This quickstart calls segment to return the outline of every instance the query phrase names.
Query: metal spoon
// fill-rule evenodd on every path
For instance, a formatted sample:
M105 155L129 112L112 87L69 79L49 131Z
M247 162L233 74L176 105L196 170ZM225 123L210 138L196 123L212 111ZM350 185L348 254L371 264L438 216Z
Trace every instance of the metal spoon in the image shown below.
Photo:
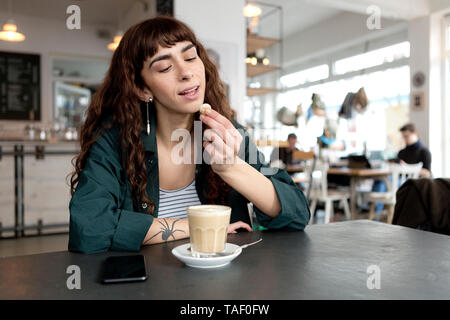
M237 248L234 252L230 253L224 253L220 252L218 253L202 254L202 256L207 257L208 257L227 256L232 255L237 252L238 249ZM254 242L246 244L239 246L242 250L243 249L258 243L263 240L262 239L261 237L260 239ZM186 249L189 251L191 251L191 247L190 246Z

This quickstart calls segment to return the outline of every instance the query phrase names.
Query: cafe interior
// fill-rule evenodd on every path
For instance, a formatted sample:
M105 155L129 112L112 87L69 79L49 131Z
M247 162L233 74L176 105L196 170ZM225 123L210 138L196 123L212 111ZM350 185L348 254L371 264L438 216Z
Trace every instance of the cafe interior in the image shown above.
M68 205L71 198L67 177L73 170L72 161L79 151L80 129L85 119L85 112L106 74L113 53L126 29L140 21L162 15L170 15L186 23L195 33L216 65L236 120L243 126L270 166L285 170L305 196L312 216L305 231L318 225L337 224L357 220L369 220L382 224L396 225L449 235L450 121L450 0L333 0L267 0L255 1L233 0L95 0L91 1L31 0L1 0L0 5L0 165L0 258L67 250L70 214ZM258 223L250 202L249 211L254 229L265 230Z

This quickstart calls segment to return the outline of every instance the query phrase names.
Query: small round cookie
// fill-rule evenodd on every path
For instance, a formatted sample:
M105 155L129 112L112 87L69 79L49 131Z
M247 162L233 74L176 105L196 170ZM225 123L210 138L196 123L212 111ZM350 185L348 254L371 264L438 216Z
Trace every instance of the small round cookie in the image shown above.
M206 110L208 109L212 109L211 106L207 103L205 103L200 106L200 110L199 110L201 114L206 114Z

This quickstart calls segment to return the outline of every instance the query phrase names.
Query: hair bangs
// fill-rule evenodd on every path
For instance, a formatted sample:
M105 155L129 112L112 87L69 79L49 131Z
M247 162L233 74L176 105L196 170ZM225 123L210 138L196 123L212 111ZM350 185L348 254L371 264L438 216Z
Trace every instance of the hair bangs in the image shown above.
M161 47L168 48L174 46L177 42L189 41L197 46L197 39L191 30L184 24L174 19L160 19L156 18L143 25L145 37L141 43L143 48L139 51L143 53L142 61L146 60L147 58L152 57L157 53L159 46Z

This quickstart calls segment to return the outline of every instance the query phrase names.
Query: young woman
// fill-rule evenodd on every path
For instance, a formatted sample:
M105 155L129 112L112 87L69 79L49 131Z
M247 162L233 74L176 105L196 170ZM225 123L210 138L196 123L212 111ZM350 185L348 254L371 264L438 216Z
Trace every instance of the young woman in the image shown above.
M301 230L308 224L310 214L305 198L286 172L281 170L273 174L266 174L269 168L241 126L231 118L231 109L216 68L208 57L205 49L186 25L172 17L156 17L135 25L126 32L114 53L109 70L102 85L94 96L81 131L81 150L75 161L75 170L71 175L70 227L69 250L90 253L117 250L139 251L141 246L189 237L186 207L199 204L223 204L233 208L228 233L238 229L251 231L247 203L252 202L260 225L276 229L286 227ZM173 133L180 129L189 133L186 138L173 141ZM205 102L213 108L205 115L200 115L199 108ZM178 156L191 161L177 161ZM200 133L200 144L194 137ZM201 130L194 130L201 123Z

